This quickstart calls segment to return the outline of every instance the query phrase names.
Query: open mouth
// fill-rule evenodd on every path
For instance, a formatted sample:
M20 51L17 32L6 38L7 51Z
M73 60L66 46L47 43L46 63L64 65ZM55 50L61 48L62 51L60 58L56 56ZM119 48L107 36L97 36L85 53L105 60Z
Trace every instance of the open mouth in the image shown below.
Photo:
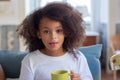
M57 42L52 42L48 44L53 47L57 45L59 43Z

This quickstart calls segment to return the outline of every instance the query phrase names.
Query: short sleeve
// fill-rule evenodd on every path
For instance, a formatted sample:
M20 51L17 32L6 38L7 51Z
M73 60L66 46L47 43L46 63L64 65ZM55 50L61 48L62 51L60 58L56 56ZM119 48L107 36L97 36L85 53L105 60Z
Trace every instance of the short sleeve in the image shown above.
M33 71L32 73L30 58L29 60L28 54L22 61L21 69L20 73L20 77L19 80L34 80ZM26 74L27 74L27 75L26 76Z

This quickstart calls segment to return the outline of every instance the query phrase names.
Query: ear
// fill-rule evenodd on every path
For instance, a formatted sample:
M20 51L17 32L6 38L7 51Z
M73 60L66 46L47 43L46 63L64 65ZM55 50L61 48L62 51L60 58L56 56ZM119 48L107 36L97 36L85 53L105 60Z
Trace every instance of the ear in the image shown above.
M40 40L41 39L40 32L38 30L37 35Z

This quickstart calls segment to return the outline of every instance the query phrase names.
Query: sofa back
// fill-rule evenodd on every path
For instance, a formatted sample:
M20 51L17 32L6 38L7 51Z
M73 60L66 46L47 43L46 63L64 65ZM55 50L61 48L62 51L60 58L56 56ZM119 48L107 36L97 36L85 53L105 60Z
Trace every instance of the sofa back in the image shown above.
M0 53L0 63L2 66L5 73L5 76L8 78L19 78L21 65L21 62L24 57L28 52L15 51L1 50ZM85 56L88 62L89 67L93 77L93 80L101 80L101 72L100 63L99 59L101 55L102 45L100 44L96 44L98 45L95 45L83 47L80 48L80 51L83 52L83 53Z

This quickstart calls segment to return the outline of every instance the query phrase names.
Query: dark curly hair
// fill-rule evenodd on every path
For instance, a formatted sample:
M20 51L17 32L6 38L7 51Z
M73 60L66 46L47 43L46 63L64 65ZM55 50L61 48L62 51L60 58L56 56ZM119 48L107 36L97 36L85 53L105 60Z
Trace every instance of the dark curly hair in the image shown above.
M45 48L45 47L41 39L38 38L37 33L39 29L39 25L42 18L47 17L47 18L61 22L62 25L64 30L64 34L66 35L63 45L63 48L67 51L73 51L73 49L78 47L81 46L82 43L85 37L85 32L82 16L82 14L78 12L78 11L74 9L67 3L57 2L53 2L55 3L50 3L45 6L46 7L40 8L36 10L25 18L21 24L19 26L17 30L18 34L18 35L22 36L25 40L25 44L27 44L27 48L28 48L30 52L38 49L42 49Z

